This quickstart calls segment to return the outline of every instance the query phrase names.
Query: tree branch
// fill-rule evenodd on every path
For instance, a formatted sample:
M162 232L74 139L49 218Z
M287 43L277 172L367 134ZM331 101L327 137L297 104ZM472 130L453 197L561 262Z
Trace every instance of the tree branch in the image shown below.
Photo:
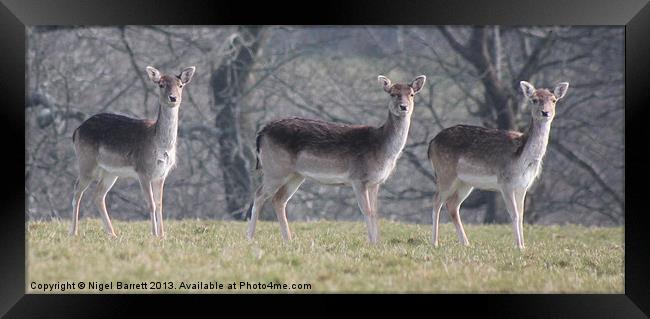
M610 194L618 203L621 208L623 209L624 201L614 189L610 187L603 177L594 169L594 165L589 163L584 159L580 158L578 155L562 144L556 140L551 140L551 145L555 149L566 158L577 165L584 170L604 189L606 193Z

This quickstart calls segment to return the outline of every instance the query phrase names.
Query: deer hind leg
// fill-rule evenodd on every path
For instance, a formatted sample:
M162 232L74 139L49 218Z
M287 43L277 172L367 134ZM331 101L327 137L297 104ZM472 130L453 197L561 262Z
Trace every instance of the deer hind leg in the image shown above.
M262 210L264 204L271 196L277 192L279 187L283 185L282 181L276 181L270 182L268 178L265 177L265 179L261 185L257 189L255 194L255 198L251 210L251 215L248 226L247 233L247 238L251 241L254 237L256 227L256 223Z
M460 243L465 246L470 245L465 232L460 216L459 210L462 203L472 191L473 187L463 183L458 185L455 193L449 197L446 204L448 212L455 226L458 238Z
M440 212L442 207L448 200L450 196L454 195L458 186L459 181L456 179L444 179L439 176L437 187L437 191L434 196L434 201L433 205L432 218L433 223L432 228L432 238L431 238L433 246L438 246L439 228L439 220Z
M80 204L82 198L85 191L86 191L93 179L92 175L86 174L80 174L80 175L75 182L74 187L74 192L72 204L73 208L71 226L70 231L70 235L75 236L78 234L78 223Z
M157 180L152 181L152 188L154 199L156 206L156 218L158 229L158 234L161 238L165 236L164 230L163 219L162 212L163 214L163 203L162 205L163 197L163 192L165 180L164 177Z
M432 236L431 240L433 245L437 247L439 244L438 239L439 235L439 219L440 211L442 207L444 202L441 198L440 192L439 191L435 193L433 202L432 221L433 219L432 232Z
M523 242L521 237L520 224L520 215L518 211L518 204L515 193L514 189L503 189L501 192L505 202L505 205L512 220L512 225L513 231L515 238L515 244L517 248L522 249L523 247Z
M353 189L355 193L358 204L361 210L364 215L367 226L369 242L373 244L377 243L378 239L378 234L374 226L376 225L376 212L372 208L367 184L362 182L353 183Z
M150 213L151 227L152 235L158 237L158 230L156 218L156 204L154 198L151 179L148 178L140 174L139 178L139 182L144 196L147 203L149 207Z
M105 231L109 236L116 237L107 209L105 201L106 196L118 178L117 176L102 172L94 194L94 199L97 206L100 212L104 225Z
M304 182L305 178L300 175L296 175L289 180L289 181L279 188L275 194L272 199L274 207L280 226L282 235L284 240L287 241L292 239L291 231L288 225L286 214L286 206L291 197L292 197L303 182Z

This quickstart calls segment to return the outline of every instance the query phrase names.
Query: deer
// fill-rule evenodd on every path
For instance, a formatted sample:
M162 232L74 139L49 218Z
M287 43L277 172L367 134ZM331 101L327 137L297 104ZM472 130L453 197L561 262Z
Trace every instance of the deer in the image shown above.
M469 245L460 217L460 206L474 188L500 192L512 222L512 230L514 234L516 249L525 249L523 230L524 201L527 192L541 172L542 160L546 152L552 122L554 118L556 102L565 96L569 86L569 82L561 82L551 91L547 89L536 89L532 84L522 80L520 84L526 104L531 106L531 119L528 128L523 132L485 128L477 126L459 125L443 129L430 141L427 153L433 169L437 191L434 196L432 216L433 220L431 241L434 246L438 246L438 227L440 210L444 204L455 226L459 242L463 245Z
M285 242L292 239L286 215L286 205L307 177L323 184L352 186L359 207L365 219L370 244L375 244L378 240L377 194L380 186L389 178L406 143L414 106L414 98L421 90L427 78L423 75L418 76L409 84L397 83L393 84L386 76L379 75L378 80L384 91L390 95L388 103L388 117L384 124L378 127L365 125L351 125L312 119L307 119L296 117L282 119L271 122L258 131L256 138L257 169L262 171L262 182L256 190L250 209L250 218L247 231L247 239L253 240L257 220L264 204L270 197L280 225L281 234Z
M106 206L105 197L119 177L137 178L149 209L152 235L161 238L165 236L162 216L163 190L166 177L176 164L176 147L180 105L184 86L190 82L195 72L195 66L184 68L179 75L165 75L155 68L147 65L146 71L150 80L158 86L158 112L156 120L134 118L112 113L101 113L91 116L76 128L72 136L78 169L78 176L74 184L73 211L70 235L77 236L78 230L79 206L84 193L92 181L98 181L93 197L102 218L105 231L110 237L116 237Z

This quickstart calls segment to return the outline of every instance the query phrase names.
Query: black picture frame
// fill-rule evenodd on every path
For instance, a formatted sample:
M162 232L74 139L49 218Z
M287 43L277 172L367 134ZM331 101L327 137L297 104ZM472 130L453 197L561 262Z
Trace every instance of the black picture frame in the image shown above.
M508 0L490 1L329 1L282 4L275 2L115 1L52 0L48 1L0 0L0 95L2 99L0 132L6 149L8 143L12 147L3 152L5 190L2 197L0 221L0 313L10 317L56 317L60 315L86 317L115 317L134 314L132 306L153 315L158 312L164 314L176 305L181 312L203 310L216 314L229 309L248 314L252 310L265 311L293 313L297 304L312 303L321 314L342 312L340 301L365 312L387 309L431 312L430 316L441 316L451 309L456 309L461 316L477 310L483 316L503 318L508 317L542 318L575 317L602 318L646 318L650 312L650 292L648 234L648 215L645 211L645 162L638 146L645 146L648 127L644 122L647 113L644 102L650 101L650 6L646 0L613 1L609 0L547 1ZM625 143L633 147L625 153L626 168L635 174L625 174L625 294L583 295L557 294L530 295L508 294L391 296L377 295L357 301L355 296L327 295L270 296L206 295L25 295L25 216L24 183L27 177L19 175L24 169L24 158L16 155L21 147L18 137L25 132L24 122L26 49L25 26L42 25L128 25L189 24L193 25L268 24L371 25L382 24L433 25L612 25L625 26ZM387 303L378 303L376 298L385 299ZM244 306L233 308L234 302L240 303ZM263 302L271 307L257 306Z

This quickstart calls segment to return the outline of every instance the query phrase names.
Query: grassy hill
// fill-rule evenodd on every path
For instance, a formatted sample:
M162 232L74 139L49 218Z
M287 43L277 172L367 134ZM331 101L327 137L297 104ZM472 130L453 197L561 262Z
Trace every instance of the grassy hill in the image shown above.
M171 220L165 222L167 237L163 240L152 238L148 222L114 221L114 226L119 238L113 239L104 236L100 219L83 219L80 223L80 235L75 238L68 236L69 221L27 222L27 293L61 293L61 285L47 287L42 284L75 283L75 288L67 287L64 293L121 293L240 293L386 292L423 292L606 293L624 293L624 233L622 228L590 228L572 225L560 226L525 225L526 250L519 253L515 248L510 225L465 225L471 246L465 247L458 245L453 224L441 224L441 247L435 248L430 244L431 225L404 224L382 220L380 224L380 243L373 246L367 243L365 224L358 222L294 222L290 224L295 238L290 244L282 242L277 222L259 222L255 241L245 239L246 223L196 220ZM133 284L127 290L118 289L118 285ZM299 284L308 289L292 289L292 284ZM79 289L78 282L84 282L84 289Z

